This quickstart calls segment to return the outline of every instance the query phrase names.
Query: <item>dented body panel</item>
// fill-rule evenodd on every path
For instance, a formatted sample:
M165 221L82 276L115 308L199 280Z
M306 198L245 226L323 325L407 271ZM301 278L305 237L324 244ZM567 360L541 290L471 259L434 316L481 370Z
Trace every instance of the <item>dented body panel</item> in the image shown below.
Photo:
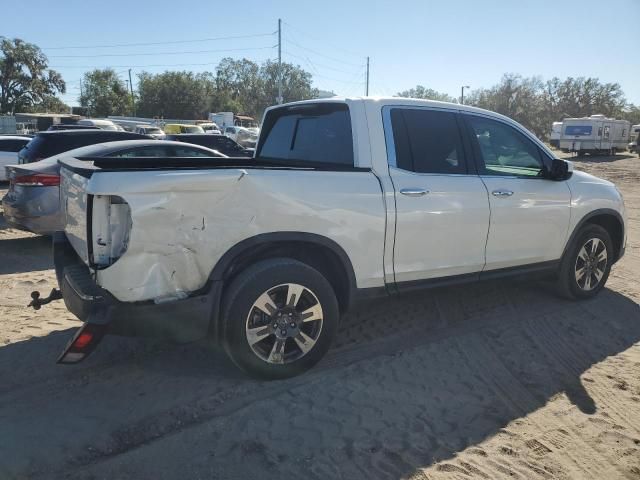
M285 231L310 233L328 237L342 247L351 260L359 288L384 286L383 259L385 227L385 209L379 182L372 172L339 172L304 170L260 169L226 169L222 170L178 171L105 172L92 176L85 187L87 194L96 197L119 196L129 205L131 219L131 228L126 251L114 264L96 271L96 282L120 301L167 300L180 298L203 287L221 256L239 242L260 234Z

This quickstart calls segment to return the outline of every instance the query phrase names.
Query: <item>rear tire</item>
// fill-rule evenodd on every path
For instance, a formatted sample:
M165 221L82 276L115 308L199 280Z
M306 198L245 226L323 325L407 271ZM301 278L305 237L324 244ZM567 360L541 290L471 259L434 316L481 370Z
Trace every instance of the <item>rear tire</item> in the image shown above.
M238 367L251 376L264 379L283 379L302 373L314 366L326 353L336 332L339 321L339 307L334 290L324 276L313 268L296 260L285 258L276 258L258 262L245 270L232 282L224 297L222 314L222 343L227 354Z
M604 287L609 275L614 256L613 244L610 236L606 230L599 225L587 224L578 233L562 258L558 278L558 291L564 297L572 299L586 299L591 298L598 294Z

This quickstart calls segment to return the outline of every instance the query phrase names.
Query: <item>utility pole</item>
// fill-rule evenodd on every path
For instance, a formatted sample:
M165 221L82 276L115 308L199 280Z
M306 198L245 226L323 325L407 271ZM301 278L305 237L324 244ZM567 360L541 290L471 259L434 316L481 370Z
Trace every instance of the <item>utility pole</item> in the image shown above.
M464 104L464 90L465 88L469 89L471 87L469 86L462 86L461 89L461 104Z
M80 95L82 98L83 94L83 89L82 82L82 78L80 78Z
M134 97L132 84L131 77L131 69L128 69L129 83L131 98L131 99L133 114L134 118L136 116L136 112L135 101Z
M283 104L282 87L282 75L281 52L281 19L278 19L278 93L277 104Z
M366 86L365 95L368 96L369 94L369 67L370 59L367 55L366 72Z

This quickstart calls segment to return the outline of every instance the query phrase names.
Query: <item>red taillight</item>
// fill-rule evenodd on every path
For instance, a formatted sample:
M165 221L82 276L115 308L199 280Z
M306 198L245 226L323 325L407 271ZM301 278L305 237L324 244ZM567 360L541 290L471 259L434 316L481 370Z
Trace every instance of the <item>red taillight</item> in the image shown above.
M106 333L107 325L97 324L85 323L76 333L64 350L58 359L58 363L69 364L79 362L88 356L94 349Z
M59 186L60 182L60 178L58 175L42 174L34 174L32 175L20 175L15 177L11 179L11 183L18 186Z

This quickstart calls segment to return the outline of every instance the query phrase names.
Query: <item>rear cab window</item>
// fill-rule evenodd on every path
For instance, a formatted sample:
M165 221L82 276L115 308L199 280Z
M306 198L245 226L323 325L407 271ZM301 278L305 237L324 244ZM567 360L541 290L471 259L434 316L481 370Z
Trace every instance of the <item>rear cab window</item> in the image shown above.
M348 105L340 103L312 103L279 108L269 111L264 119L263 132L257 150L256 157L294 165L316 165L337 166L342 168L354 166L354 153L351 120Z
M396 107L390 110L391 124L395 149L395 166L400 169L417 173L442 174L467 174L467 168L461 133L458 124L455 113L443 110L420 108Z

